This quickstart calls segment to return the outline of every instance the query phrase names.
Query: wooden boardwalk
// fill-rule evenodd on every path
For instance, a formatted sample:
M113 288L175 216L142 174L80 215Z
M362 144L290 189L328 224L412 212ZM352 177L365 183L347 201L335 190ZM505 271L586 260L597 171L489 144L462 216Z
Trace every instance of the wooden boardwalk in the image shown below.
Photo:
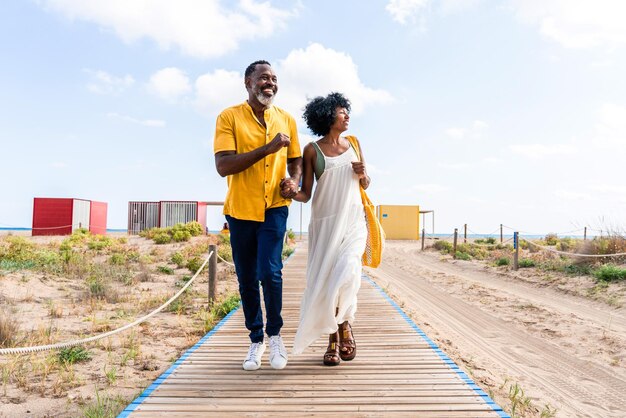
M304 354L290 357L286 369L276 371L269 366L269 346L264 356L261 370L245 372L241 366L249 345L241 307L233 312L197 344L189 350L121 413L120 417L280 416L284 417L307 416L377 417L384 416L427 417L509 417L443 353L422 332L381 289L368 278L364 278L358 300L359 305L354 333L358 348L355 360L333 367L322 366L322 358L328 338L321 338ZM305 284L306 246L301 244L283 268L284 298L283 317L286 323L281 332L288 350L290 350L299 316L299 303Z

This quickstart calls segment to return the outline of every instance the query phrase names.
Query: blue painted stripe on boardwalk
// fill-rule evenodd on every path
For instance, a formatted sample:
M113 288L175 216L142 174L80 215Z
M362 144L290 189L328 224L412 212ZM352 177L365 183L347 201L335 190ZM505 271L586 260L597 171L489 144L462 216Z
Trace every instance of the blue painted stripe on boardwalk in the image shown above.
M142 394L135 399L118 415L118 418L126 418L142 403L149 397L152 392L162 384L165 380L177 367L181 365L186 358L196 350L205 342L230 319L231 316L239 310L241 305L240 305L228 314L211 330L194 345L190 348L162 374L147 388L142 393Z
M422 337L444 363L448 365L461 379L465 383L479 396L483 399L485 403L491 407L500 417L506 418L510 418L510 415L503 411L501 407L497 404L464 372L460 369L458 365L445 354L415 323L397 304L384 290L367 275L363 273L363 277L369 281L398 312L417 333L421 337Z
M188 357L217 331L230 317L236 313L241 306L239 303L239 306L228 314L210 331L201 339L196 344L191 347L175 362L148 387L119 414L117 418L127 418L144 400L148 398L153 391L160 386L171 373ZM296 251L295 247L294 250L282 263L287 263Z

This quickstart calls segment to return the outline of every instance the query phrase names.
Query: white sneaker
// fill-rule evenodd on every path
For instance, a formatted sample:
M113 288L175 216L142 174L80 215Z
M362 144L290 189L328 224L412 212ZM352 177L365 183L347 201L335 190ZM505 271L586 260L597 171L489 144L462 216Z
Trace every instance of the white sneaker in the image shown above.
M283 343L282 339L280 335L270 336L269 342L270 348L270 356L269 356L271 367L275 369L282 369L286 366L288 359L287 352Z
M251 344L246 358L243 363L243 369L249 371L258 370L261 366L261 359L264 352L265 352L266 346L264 342L254 343Z

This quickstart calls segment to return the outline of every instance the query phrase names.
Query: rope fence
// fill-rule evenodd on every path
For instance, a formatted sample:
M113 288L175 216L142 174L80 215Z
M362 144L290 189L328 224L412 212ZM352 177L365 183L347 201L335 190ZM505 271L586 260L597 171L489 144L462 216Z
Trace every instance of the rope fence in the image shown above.
M232 263L226 260L219 255L219 253L217 253L217 258L223 262L224 263L232 267L234 267L236 266Z
M507 243L513 240L514 260L514 267L517 271L518 266L519 250L519 246L520 240L527 242L529 246L532 246L540 250L550 252L564 256L586 258L596 258L594 259L621 257L626 256L626 252L607 254L589 254L568 252L558 250L549 246L541 245L534 242L527 238L520 235L521 232L527 235L534 235L541 236L545 234L533 234L521 231L515 228L500 224L500 242L491 244L490 243L484 244L482 243L470 242L471 245L481 247L496 247ZM456 258L457 248L459 236L459 229L455 228L454 233L447 237L438 239L446 241L452 238L453 245L452 252L453 257ZM549 233L556 235L566 235L578 232L584 232L584 240L587 241L587 231L594 231L593 229L586 227L558 233ZM463 243L467 244L467 235L468 231L472 234L484 237L492 237L495 233L487 234L479 234L469 229L466 223L464 224L463 231ZM422 229L422 250L425 250L425 241L430 238L426 234L424 229ZM513 231L513 236L505 240L503 231L505 228Z
M547 251L562 255L577 257L601 258L612 257L626 256L626 253L601 254L591 254L575 253L560 251L550 247L540 245L520 236L520 239L524 241L537 248Z
M203 270L215 252L213 249L203 263L190 280L173 296L159 307L148 314L128 324L116 329L101 334L86 338L59 343L29 347L9 348L0 349L0 355L22 354L46 351L71 347L85 344L109 337L124 331L142 323L160 312L164 309L185 292L188 287L192 284Z
M74 226L73 224L60 226L48 227L39 227L23 228L19 228L11 225L1 224L8 228L24 229L31 230L52 230L69 228ZM102 225L99 225L91 224L83 226L82 224L79 224L79 228L89 229L90 228L103 228L106 226Z

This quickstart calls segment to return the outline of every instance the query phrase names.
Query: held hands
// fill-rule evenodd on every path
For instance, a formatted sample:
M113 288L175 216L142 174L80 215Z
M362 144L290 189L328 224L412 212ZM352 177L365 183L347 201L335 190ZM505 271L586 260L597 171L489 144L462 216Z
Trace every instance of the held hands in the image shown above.
M290 178L285 178L281 180L280 185L281 190L280 191L281 196L285 198L289 198L293 199L298 192L298 185L294 178L288 177Z
M279 133L266 145L266 149L268 154L272 154L277 152L281 150L281 149L290 145L290 136L280 133Z

